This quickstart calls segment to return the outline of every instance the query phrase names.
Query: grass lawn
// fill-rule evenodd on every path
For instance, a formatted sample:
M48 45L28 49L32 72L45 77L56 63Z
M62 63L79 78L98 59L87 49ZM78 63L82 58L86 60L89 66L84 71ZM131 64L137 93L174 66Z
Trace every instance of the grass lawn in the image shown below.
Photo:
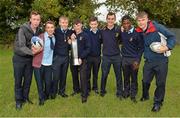
M81 116L85 117L92 116L90 117L97 116L112 116L116 117L121 116L144 116L149 117L168 116L166 117L175 116L180 116L180 59L180 46L176 46L172 53L169 63L169 69L166 90L165 102L160 112L156 113L152 113L151 110L153 102L153 95L155 88L155 83L154 79L150 89L150 100L146 102L140 102L139 100L141 96L142 86L141 87L142 73L142 68L143 62L141 63L141 67L139 73L139 80L138 78L139 85L139 89L137 97L138 103L136 104L132 103L130 99L122 100L117 99L115 95L115 78L114 73L112 68L108 77L107 88L107 92L106 96L102 98L98 95L94 94L92 91L90 95L86 104L82 104L80 95L72 97L71 96L66 99L58 96L55 100L48 100L44 106L38 106L38 97L36 85L34 77L33 79L30 92L30 98L34 103L33 105L29 104L24 104L22 111L16 111L15 107L14 96L14 82L12 64L12 49L6 49L1 46L0 49L0 117L4 116L8 117L17 116L15 117L29 116L33 117L38 116L48 117L59 116L65 117L66 116L78 117ZM72 73L68 72L67 81L67 85L66 89L68 95L72 93L72 81L71 74ZM101 70L99 76L99 86L100 84Z

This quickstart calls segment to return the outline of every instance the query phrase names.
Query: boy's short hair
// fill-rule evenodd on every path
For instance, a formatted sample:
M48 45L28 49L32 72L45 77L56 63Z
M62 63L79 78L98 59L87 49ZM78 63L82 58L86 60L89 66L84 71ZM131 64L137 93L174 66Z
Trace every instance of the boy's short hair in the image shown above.
M116 19L116 14L113 12L109 12L106 17L107 20L108 16L110 16L114 15Z
M128 15L126 15L122 17L122 22L126 20L132 21L131 20L133 19Z
M49 20L45 23L45 27L48 25L46 24L51 24L55 26L55 23L53 21Z
M139 11L136 15L136 20L138 18L142 18L146 16L148 17L148 14L144 11Z
M30 15L30 19L32 15L39 15L41 14L37 11L33 11L35 10L31 11Z
M83 24L81 20L80 19L76 19L73 21L73 25L76 25L80 23L81 24Z
M64 16L60 16L59 18L59 22L61 19L65 20L69 20L68 17Z
M95 21L99 22L98 21L98 18L93 16L94 17L90 17L89 22L89 23Z

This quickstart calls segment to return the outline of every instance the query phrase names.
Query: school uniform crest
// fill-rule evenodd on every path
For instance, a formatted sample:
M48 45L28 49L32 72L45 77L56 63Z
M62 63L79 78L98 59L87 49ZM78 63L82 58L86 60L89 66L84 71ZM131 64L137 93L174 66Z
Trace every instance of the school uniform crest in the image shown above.
M116 39L119 35L119 33L116 33L115 35Z
M133 41L133 37L132 36L129 40L131 43Z
M79 39L81 41L83 38L81 35Z

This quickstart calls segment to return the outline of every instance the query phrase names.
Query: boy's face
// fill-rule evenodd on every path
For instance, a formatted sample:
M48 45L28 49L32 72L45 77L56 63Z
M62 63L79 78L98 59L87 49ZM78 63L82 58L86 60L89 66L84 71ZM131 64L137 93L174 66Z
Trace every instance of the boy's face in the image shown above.
M76 33L78 33L82 31L82 24L80 23L76 24L74 24L74 29Z
M107 21L107 25L111 27L112 26L114 26L116 19L114 15L108 15L106 21Z
M41 19L40 15L32 15L30 19L31 24L32 28L37 28L39 26Z
M59 24L62 29L66 30L68 27L68 20L66 19L60 19Z
M146 16L142 16L144 17L138 17L137 19L137 23L139 27L143 30L145 30L147 27L148 21L148 17Z
M45 31L49 34L47 35L52 36L54 32L55 28L56 27L52 24L46 24Z
M129 19L127 19L123 21L122 24L123 27L125 31L129 31L131 27L131 23Z
M96 21L91 21L89 24L89 25L92 30L96 30L98 26L98 22Z

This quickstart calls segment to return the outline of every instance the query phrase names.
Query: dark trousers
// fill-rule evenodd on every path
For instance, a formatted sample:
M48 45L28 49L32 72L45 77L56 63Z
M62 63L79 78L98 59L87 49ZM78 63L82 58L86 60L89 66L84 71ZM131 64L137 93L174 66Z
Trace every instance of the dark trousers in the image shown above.
M44 81L42 77L41 76L41 69L39 68L35 68L34 66L34 74L35 78L38 91L39 96L39 100L44 100L45 98L44 88L43 81Z
M98 90L98 81L97 83L98 78L98 74L101 60L101 57L100 56L96 57L89 56L87 59L87 73L88 87L88 91L92 90L91 89L91 72L92 70L93 80L93 84L92 89L94 90Z
M165 90L166 80L168 69L168 61L161 61L151 62L145 61L144 67L143 70L143 78L142 82L143 86L143 97L149 97L149 89L151 81L152 81L154 76L155 76L156 82L156 88L154 94L154 104L161 104L163 102L165 94Z
M67 73L68 69L69 61L69 56L58 56L56 55L53 60L53 94L57 94L57 92L59 93L63 93L65 92L66 84Z
M13 67L14 71L15 85L15 98L16 102L22 102L24 100L29 99L29 94L32 78L33 67L32 66L32 60L28 61L18 61L14 59L14 56L13 58Z
M101 64L102 71L101 86L101 93L106 93L106 84L108 75L110 70L111 64L113 64L113 66L116 78L116 82L117 90L116 94L117 96L121 96L123 91L122 81L122 77L121 64L121 56L119 55L115 56L103 56L102 61L102 66Z
M87 59L86 61L85 58L80 66L73 66L71 63L71 70L73 82L73 88L74 92L80 92L81 90L81 96L83 97L87 97ZM79 74L80 76L80 84L79 81Z
M51 88L52 84L52 66L47 66L41 65L41 67L39 68L34 68L34 73L35 77L38 90L39 98L41 100L46 99L47 97L47 100L52 93L52 86Z
M137 75L138 77L138 69L136 69L134 70L133 66L133 62L136 61L137 61L137 60L133 58L129 58L123 57L122 61L122 65L124 80L124 95L129 96L130 94L131 98L134 98L136 96L138 88Z

